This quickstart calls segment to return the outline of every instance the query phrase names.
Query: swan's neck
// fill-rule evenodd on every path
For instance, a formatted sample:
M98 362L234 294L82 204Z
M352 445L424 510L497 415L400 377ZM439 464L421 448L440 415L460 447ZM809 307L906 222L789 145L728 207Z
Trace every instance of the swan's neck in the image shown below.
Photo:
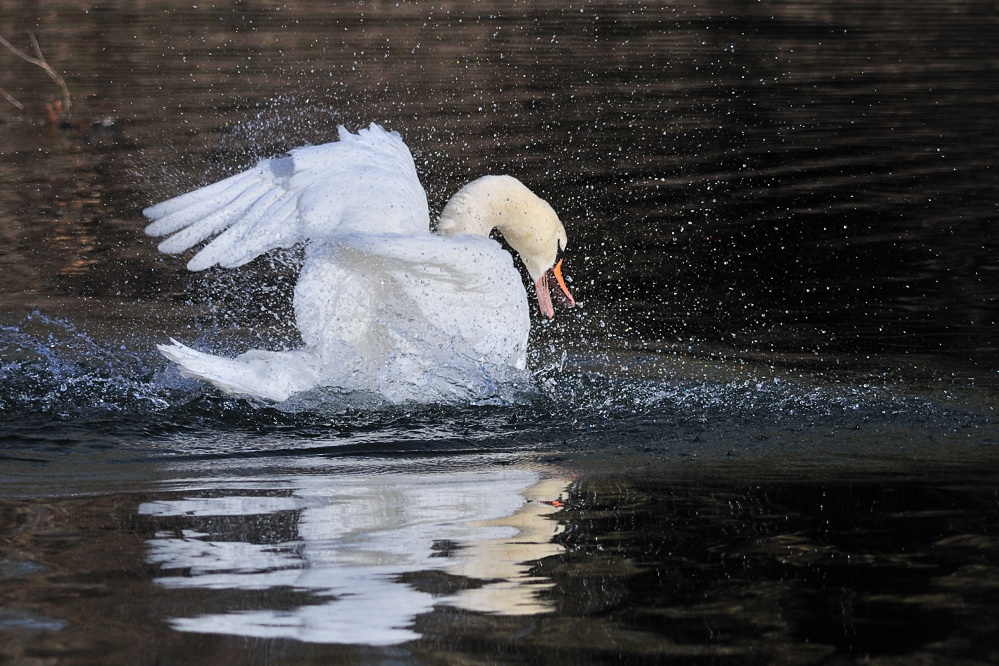
M558 247L565 247L565 232L552 207L511 176L485 176L470 183L457 192L443 209L436 232L449 236L461 234L488 236L494 228L499 230L507 242L520 256L535 283L554 264Z
M507 176L485 176L466 185L453 196L442 211L436 230L443 235L452 236L463 234L487 236L496 228L506 237L515 222L517 207L523 209L522 200L525 196L535 197L514 178Z

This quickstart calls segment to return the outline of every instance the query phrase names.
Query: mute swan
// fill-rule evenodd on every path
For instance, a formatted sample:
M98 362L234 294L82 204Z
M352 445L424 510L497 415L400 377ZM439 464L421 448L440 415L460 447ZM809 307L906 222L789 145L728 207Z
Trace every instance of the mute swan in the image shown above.
M567 244L566 232L553 209L512 176L485 176L466 185L446 204L433 235L425 191L419 182L413 158L399 135L374 124L354 135L340 126L340 141L295 149L284 157L263 160L250 170L145 209L150 237L170 236L159 245L159 251L175 255L213 237L186 265L197 272L216 265L233 269L272 249L306 243L305 260L294 291L294 317L305 346L291 351L252 350L234 358L205 354L175 341L157 347L185 376L205 380L221 390L281 402L295 394L322 386L376 392L390 400L437 400L464 394L479 395L497 382L525 372L529 318L526 294L511 256L488 234L496 228L521 258L536 287L538 305L545 318L554 316L549 290L552 286L567 307L575 304L562 276L560 254Z

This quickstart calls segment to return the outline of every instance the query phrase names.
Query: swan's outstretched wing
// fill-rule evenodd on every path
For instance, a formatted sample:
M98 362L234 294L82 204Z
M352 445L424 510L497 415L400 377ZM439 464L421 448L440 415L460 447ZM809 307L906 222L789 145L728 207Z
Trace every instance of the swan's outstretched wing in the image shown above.
M193 272L217 265L230 268L239 266L272 249L289 247L298 243L332 238L343 232L426 234L429 229L429 214L425 192L419 181L411 153L396 132L388 132L375 123L353 135L341 126L339 142L295 149L284 157L263 160L253 168L219 182L146 208L142 213L154 221L145 228L149 236L170 236L158 246L163 253L177 254L215 236L187 265Z

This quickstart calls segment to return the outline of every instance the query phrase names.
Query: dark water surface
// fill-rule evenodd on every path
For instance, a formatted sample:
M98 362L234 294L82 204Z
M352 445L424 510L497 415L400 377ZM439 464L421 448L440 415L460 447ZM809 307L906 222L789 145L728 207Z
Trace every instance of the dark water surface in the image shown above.
M0 50L0 87L23 105L0 104L0 663L842 663L993 663L999 659L999 468L997 295L999 13L994 2L426 3L60 3L0 2L0 36L27 50L29 29L72 93L72 128L45 124L46 107L60 92L42 70ZM300 255L294 249L232 271L185 272L182 258L161 256L142 232L141 208L306 142L321 143L373 121L400 132L413 150L434 211L467 180L485 173L512 173L553 204L569 230L567 266L580 307L534 325L530 356L536 384L478 405L386 405L369 396L319 391L276 407L225 397L178 376L152 349L169 337L229 352L296 344L289 300Z

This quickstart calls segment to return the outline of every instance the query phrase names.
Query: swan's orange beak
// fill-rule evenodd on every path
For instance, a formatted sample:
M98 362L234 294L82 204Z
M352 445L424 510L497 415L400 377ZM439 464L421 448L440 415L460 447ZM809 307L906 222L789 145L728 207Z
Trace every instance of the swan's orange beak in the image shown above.
M551 275L557 283L561 291L556 292L562 304L567 307L574 307L575 301L567 287L561 271L562 260L560 258L553 267L544 273L535 285L536 289L538 304L542 314L547 318L551 318L555 315L551 300L548 281L548 276Z

